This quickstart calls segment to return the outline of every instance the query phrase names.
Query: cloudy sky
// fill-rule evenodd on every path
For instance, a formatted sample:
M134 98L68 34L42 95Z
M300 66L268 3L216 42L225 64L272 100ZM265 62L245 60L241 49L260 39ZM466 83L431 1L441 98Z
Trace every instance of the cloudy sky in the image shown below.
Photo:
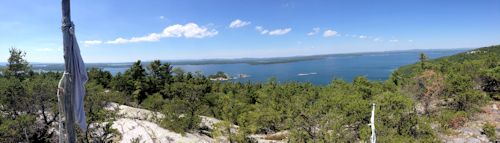
M168 59L198 59L221 58L263 57L276 57L319 54L421 49L466 48L500 44L500 1L496 0L362 0L72 0L72 15L83 57L86 62L128 62L137 60ZM63 62L62 52L60 0L0 0L0 62L5 62L8 57L8 48L14 47L27 51L27 57L30 62Z

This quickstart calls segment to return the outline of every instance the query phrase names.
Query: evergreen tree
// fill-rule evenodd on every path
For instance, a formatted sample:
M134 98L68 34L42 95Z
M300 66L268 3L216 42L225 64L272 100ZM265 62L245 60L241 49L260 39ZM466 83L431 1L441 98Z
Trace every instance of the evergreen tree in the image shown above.
M127 81L127 86L133 86L132 91L128 91L126 92L131 93L135 100L138 101L137 104L140 104L143 100L147 98L147 90L149 85L145 83L146 79L146 71L143 67L140 60L138 60L132 65L130 69L129 69L125 72L124 76Z
M148 67L148 75L145 82L149 85L147 91L145 91L149 94L153 94L158 92L167 84L171 83L171 79L172 67L169 63L161 64L160 60L153 60Z
M105 71L101 69L97 68L91 68L88 72L89 82L95 81L96 83L101 85L105 88L109 88L110 87L110 83L112 79L112 76L110 72L109 71Z
M424 54L426 53L420 53L420 57L419 58L421 66L421 69L425 70L426 68L426 62L428 59L427 55Z
M10 54L10 56L8 60L7 67L5 71L5 75L8 76L14 76L18 78L23 78L29 74L31 70L31 68L29 65L29 64L24 58L26 55L26 53L20 50L13 47L9 50Z
M146 72L141 63L141 60L137 60L131 67L131 68L126 71L125 74L126 77L132 79L130 80L139 81L143 81L146 76Z

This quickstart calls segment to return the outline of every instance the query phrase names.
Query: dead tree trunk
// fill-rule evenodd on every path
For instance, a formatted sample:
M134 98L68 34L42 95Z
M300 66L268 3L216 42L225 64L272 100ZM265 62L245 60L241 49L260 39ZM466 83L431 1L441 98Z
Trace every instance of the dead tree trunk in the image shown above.
M64 82L64 89L63 96L65 97L63 103L65 114L64 112L65 119L64 124L65 128L65 132L67 136L66 141L68 143L76 143L75 117L74 109L75 101L74 95L75 93L75 88L73 83L75 82L75 73L72 63L69 56L72 56L73 50L73 39L74 33L72 33L73 24L71 20L70 11L70 0L62 0L62 21L63 43L64 51L65 69L65 73L67 73L67 82Z

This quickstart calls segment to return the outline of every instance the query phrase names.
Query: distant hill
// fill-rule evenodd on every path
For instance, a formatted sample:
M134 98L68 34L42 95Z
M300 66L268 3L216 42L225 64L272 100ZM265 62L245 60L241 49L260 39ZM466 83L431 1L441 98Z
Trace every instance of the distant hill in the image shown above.
M449 56L426 61L424 66L428 69L436 72L443 77L449 86L454 88L463 86L468 87L474 87L474 90L479 90L488 94L492 99L500 100L500 45L492 46L474 49ZM417 63L400 67L399 69L393 72L390 80L395 81L401 84L412 84L407 82L414 80L423 72L421 62L417 62ZM467 85L458 85L466 82ZM462 91L463 89L458 90Z
M431 68L438 68L458 66L459 66L465 63L463 62L477 61L481 63L476 63L477 65L482 64L480 65L486 64L488 64L483 62L491 62L500 61L500 45L495 45L497 46L492 46L468 50L451 56L443 57L428 61L431 65L429 66L434 66ZM410 75L408 76L414 75L416 71L417 72L419 68L419 64L417 63L400 67L397 71L405 75ZM480 69L476 69L474 70L478 70Z
M443 57L432 60L424 60L423 64L419 62L401 67L392 74L389 81L397 85L414 97L418 101L422 102L421 106L426 108L435 113L429 118L432 122L441 124L436 129L438 136L442 142L473 142L470 140L475 140L479 142L488 142L488 138L493 142L499 142L500 135L493 130L500 131L500 119L498 107L500 100L500 45L492 46L474 49L456 54L451 56ZM484 131L488 126L490 133L485 135ZM462 122L456 125L457 121ZM424 91L419 93L419 89ZM419 109L417 104L416 109ZM435 93L434 95L428 93Z
M461 51L470 50L467 48L460 48L458 49L420 49L406 50L396 51L374 52L348 53L340 54L324 54L320 55L298 56L282 57L260 58L247 58L225 59L212 59L190 60L170 60L172 61L165 60L161 60L164 62L168 62L174 65L195 65L218 64L242 64L240 63L247 64L255 65L264 64L273 64L284 63L304 61L324 59L330 57L353 56L371 54L376 54L399 53L417 52L444 51Z
M376 52L353 53L341 54L329 54L319 55L301 56L283 57L261 58L247 58L225 59L210 59L188 60L160 60L163 62L167 62L173 65L198 65L221 64L248 64L253 65L270 64L274 64L296 62L305 61L318 60L327 58L332 57L357 56L369 54L373 54L375 55L379 54L396 53L414 53L425 52L448 51L465 51L469 49L434 49L410 50L398 51ZM35 70L58 71L63 70L64 66L62 63L32 63L33 69ZM87 68L97 67L98 68L128 68L134 63L130 62L126 62L122 63L86 63ZM150 61L143 61L143 65L149 65Z

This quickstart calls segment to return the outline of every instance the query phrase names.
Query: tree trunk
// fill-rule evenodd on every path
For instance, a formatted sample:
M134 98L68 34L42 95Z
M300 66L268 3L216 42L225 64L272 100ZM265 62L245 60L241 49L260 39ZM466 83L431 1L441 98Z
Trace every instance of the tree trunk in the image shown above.
M67 143L74 143L76 142L75 119L74 106L73 106L75 102L74 95L75 94L74 90L75 74L74 76L75 71L73 71L72 65L69 57L74 49L73 48L73 39L74 33L71 32L71 28L73 28L73 25L71 21L70 10L70 0L62 0L62 22L63 42L64 52L65 68L65 72L70 73L67 81L64 85L64 94L65 98L64 102L65 116L66 121L64 121L67 135Z

